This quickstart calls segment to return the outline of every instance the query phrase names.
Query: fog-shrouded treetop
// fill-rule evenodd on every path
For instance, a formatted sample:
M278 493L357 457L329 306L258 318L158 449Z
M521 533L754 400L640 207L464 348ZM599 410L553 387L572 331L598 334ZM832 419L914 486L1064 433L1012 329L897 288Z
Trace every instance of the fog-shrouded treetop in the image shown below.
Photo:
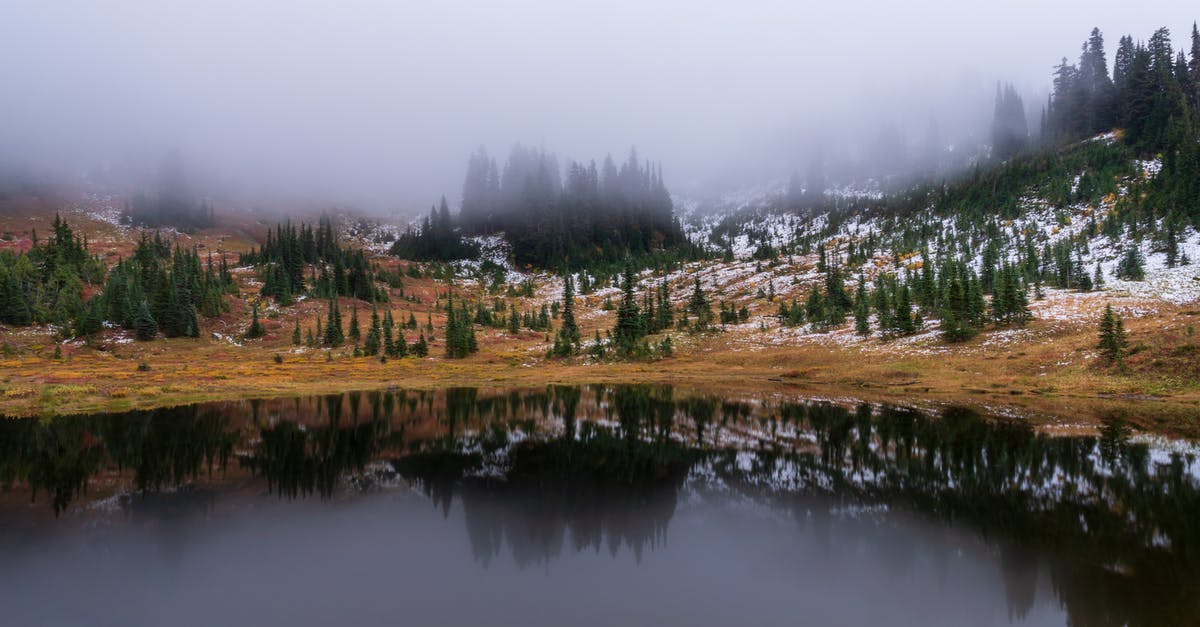
M119 0L63 6L34 2L7 2L0 23L0 162L4 178L82 179L154 193L159 165L173 149L183 156L192 188L219 205L232 201L331 202L415 216L443 193L457 206L465 156L482 144L503 150L519 139L554 146L561 163L606 154L621 155L631 144L665 164L666 185L675 193L716 192L804 173L819 152L830 186L841 184L860 167L893 177L914 166L936 167L950 147L957 153L990 143L996 83L1011 84L1023 100L1032 133L1051 89L1047 63L1077 43L1081 27L1108 33L1149 33L1162 26L1184 35L1196 17L1194 3L1171 0L1133 11L1127 3L1096 1L967 3L946 1L900 4L878 0L817 4L782 1L565 3L538 0L516 4L451 0L436 3L358 2L349 5L325 3ZM1088 82L1106 80L1089 64L1077 70ZM488 173L493 184L506 176L501 169Z

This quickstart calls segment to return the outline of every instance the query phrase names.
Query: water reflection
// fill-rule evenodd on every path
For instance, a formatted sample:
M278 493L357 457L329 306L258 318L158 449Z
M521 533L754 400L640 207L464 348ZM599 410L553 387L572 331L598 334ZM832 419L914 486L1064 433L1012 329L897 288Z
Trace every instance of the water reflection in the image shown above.
M21 483L35 501L41 493L46 493L55 512L60 512L74 500L86 494L89 480L106 471L132 470L132 487L143 492L177 486L196 478L202 473L225 468L238 436L229 426L229 418L216 409L202 406L187 406L159 410L50 419L0 419L0 485L9 490Z
M474 561L490 569L506 552L517 567L544 566L577 554L631 555L636 563L666 545L673 519L697 503L723 503L787 516L794 531L839 560L855 560L846 547L860 547L876 566L903 576L929 566L946 573L964 553L997 569L1009 621L1031 620L1048 588L1074 625L1191 624L1200 619L1200 524L1200 466L1189 443L1148 444L1119 422L1106 425L1099 436L1047 436L1020 422L989 420L966 410L948 409L935 416L895 407L855 407L764 398L725 398L658 386L553 387L534 390L379 391L313 398L227 403L108 415L0 421L0 484L61 514L99 490L113 490L123 512L162 524L212 515L232 477L286 502L311 496L332 499L399 484L417 486L445 519L462 518Z

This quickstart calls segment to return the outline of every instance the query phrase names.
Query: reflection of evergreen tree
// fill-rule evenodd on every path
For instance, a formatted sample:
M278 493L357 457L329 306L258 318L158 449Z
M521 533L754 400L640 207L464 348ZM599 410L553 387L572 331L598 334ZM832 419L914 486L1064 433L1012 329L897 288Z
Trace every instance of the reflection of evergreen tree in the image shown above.
M195 477L205 468L211 477L214 467L225 468L238 435L229 428L228 418L213 411L201 411L196 405L104 416L103 431L105 445L111 460L119 468L130 468L135 472L134 483L139 491L157 491L167 487L178 486Z
M85 493L88 479L106 469L133 469L133 485L140 491L155 491L184 484L198 476L205 466L210 474L216 465L224 468L236 437L222 416L190 406L114 414L59 417L46 421L32 419L0 420L0 485L9 488L19 481L28 484L34 500L42 490L48 493L55 512L61 512L76 498Z
M302 428L297 422L285 421L259 431L260 440L252 454L240 458L241 464L256 474L267 478L269 490L289 499L316 493L325 498L331 497L341 478L351 472L361 472L372 459L386 431L386 423L371 421L358 423L356 413L350 417L352 424L343 426L342 421L343 395L330 395L325 398L327 422L324 426Z
M574 550L607 548L612 554L627 546L636 556L665 539L666 527L675 509L676 496L699 453L670 438L670 419L676 409L668 387L622 386L611 390L611 401L620 408L620 427L612 430L587 421L580 424L576 438L576 410L581 394L579 388L557 387L533 403L542 411L551 398L563 421L563 438L522 442L507 449L507 463L502 477L477 475L486 460L466 450L477 450L485 439L508 436L484 433L462 438L439 438L425 443L423 450L393 462L401 474L421 484L445 513L455 492L463 501L468 533L477 558L486 564L507 545L518 565L542 563L559 555L568 537ZM466 403L461 394L456 402L447 397L447 404L461 407L447 413L458 417L446 426L460 425Z
M235 446L250 450L239 461L282 496L330 495L347 474L361 473L371 460L387 455L401 476L420 485L445 514L459 497L472 547L483 564L507 550L519 565L542 563L570 550L629 550L637 556L662 541L687 481L714 482L734 493L796 508L797 520L833 550L842 537L861 538L883 566L901 572L919 559L945 559L936 541L897 544L894 532L871 534L868 524L839 518L833 509L850 505L884 505L890 516L910 513L975 533L983 559L996 559L1013 619L1025 618L1037 601L1037 579L1043 571L1073 624L1193 624L1197 615L1193 592L1200 586L1200 487L1196 458L1157 451L1130 438L1130 427L1120 422L1105 423L1099 436L1050 437L1020 422L986 420L967 410L947 409L936 417L905 409L782 402L754 403L674 392L670 387L633 385L495 392L464 388L438 392L384 392L324 397L318 402L265 402L208 409L192 407L108 415L0 421L0 485L49 494L54 511L64 510L101 472L127 469L138 492L126 502L162 514L193 511L209 497L158 498L160 492L222 467ZM229 411L253 412L257 426L234 432ZM280 409L318 413L306 426L278 417Z

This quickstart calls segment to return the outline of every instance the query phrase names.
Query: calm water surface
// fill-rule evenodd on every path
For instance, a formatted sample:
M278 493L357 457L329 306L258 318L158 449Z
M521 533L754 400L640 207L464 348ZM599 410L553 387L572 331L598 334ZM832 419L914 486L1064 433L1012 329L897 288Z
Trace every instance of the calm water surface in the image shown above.
M608 386L513 390L394 391L315 398L204 405L125 414L0 421L0 625L598 625L631 624L680 625L1191 625L1200 621L1200 467L1194 443L1136 436L1120 423L1106 424L1098 436L1048 436L1018 422L990 420L960 409L931 415L904 409L802 402L770 396L719 397L664 387Z

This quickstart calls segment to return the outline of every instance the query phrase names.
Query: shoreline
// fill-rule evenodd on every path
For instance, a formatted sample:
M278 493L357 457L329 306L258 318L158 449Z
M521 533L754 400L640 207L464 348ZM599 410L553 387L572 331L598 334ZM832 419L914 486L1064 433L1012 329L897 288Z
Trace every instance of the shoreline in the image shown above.
M749 393L905 406L929 411L952 406L969 408L989 416L1025 420L1043 429L1093 429L1107 419L1118 418L1143 431L1181 437L1200 438L1200 393L1190 388L1164 395L1146 394L1144 378L1064 372L1031 380L1003 372L1006 368L977 364L980 374L955 372L952 359L878 359L846 365L853 356L835 349L798 351L780 349L749 354L693 353L654 362L609 362L593 364L547 361L529 365L506 363L497 355L478 355L464 360L406 359L382 364L370 358L334 357L327 361L322 350L287 354L282 364L274 363L274 352L256 352L223 362L229 372L217 373L201 368L216 356L165 351L146 359L152 369L138 372L136 358L96 352L79 354L61 361L27 355L0 361L3 370L13 373L0 398L0 415L9 418L131 411L206 402L277 398L387 389L429 390L452 387L533 388L554 385L621 384L661 384L717 393Z

